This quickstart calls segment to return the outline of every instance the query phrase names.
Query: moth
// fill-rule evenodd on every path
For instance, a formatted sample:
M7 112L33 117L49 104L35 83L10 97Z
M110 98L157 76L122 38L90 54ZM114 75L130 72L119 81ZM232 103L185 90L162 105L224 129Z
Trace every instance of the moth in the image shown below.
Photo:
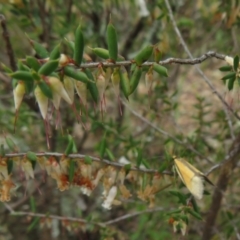
M212 185L214 184L201 172L188 162L183 159L184 158L179 158L173 157L174 159L175 166L178 174L182 181L185 185L187 188L196 199L202 199L204 190L204 180L205 180Z

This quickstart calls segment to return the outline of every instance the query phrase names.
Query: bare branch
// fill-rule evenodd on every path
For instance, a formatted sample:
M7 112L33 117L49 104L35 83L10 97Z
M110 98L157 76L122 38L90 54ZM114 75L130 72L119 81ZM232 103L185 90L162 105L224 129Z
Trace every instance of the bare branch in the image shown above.
M34 217L45 218L56 219L62 221L66 221L77 222L85 224L89 223L89 221L84 220L84 219L73 217L67 217L55 215L51 215L38 213L21 211L14 211L9 205L5 203L4 205L9 211L11 215L16 216L30 216ZM157 207L157 208L148 209L143 211L136 212L127 214L117 218L102 223L98 222L90 222L90 223L95 225L99 227L106 227L106 225L111 225L118 222L131 218L147 213L153 213L164 210L165 209L161 207Z
M105 163L105 164L113 166L120 168L122 168L126 165L120 163L107 160L92 156L87 156L89 157L94 161ZM62 157L66 155L64 153L50 152L43 152L41 153L35 153L38 157L42 156L49 157L53 156L56 157ZM147 173L158 173L158 171L154 169L148 169L133 167L131 167L130 170L142 172ZM87 155L79 154L70 154L69 153L68 158L79 160L83 160L86 156ZM13 153L5 154L5 157L22 157L26 155L28 153L23 152L21 153ZM172 172L166 171L164 171L160 173L163 174L168 175L172 175Z
M82 223L86 224L90 222L80 218L71 217L67 217L55 215L51 215L38 213L31 212L19 211L10 211L11 215L16 216L29 216L42 218L46 218L57 219L61 221L69 221ZM98 226L101 227L105 227L105 225L101 223L96 222L92 222L90 223ZM10 210L12 210L8 208L9 207L6 207ZM6 203L5 206L7 205Z
M125 220L131 218L147 213L154 213L154 212L166 210L167 209L165 209L161 207L159 207L155 208L149 209L142 211L130 213L114 219L108 221L103 223L103 224L108 225L109 225Z
M162 65L173 64L194 65L199 64L210 58L216 58L221 60L225 60L226 55L220 54L213 51L210 51L197 58L184 59L180 58L168 58L164 60L158 62L158 64ZM83 63L81 64L81 68L96 68L100 65L102 65L105 67L110 67L129 66L131 65L135 62L131 60L127 60L125 61L121 61L114 63L108 62L110 61L100 62L95 62ZM141 65L143 66L150 66L154 64L156 62L146 62Z
M195 67L198 72L203 78L204 80L212 91L219 99L231 112L238 120L240 120L240 116L232 109L224 99L222 96L215 88L212 84L210 80L209 80L198 66L195 66ZM187 53L191 60L195 60L194 59L185 42L178 28L175 20L168 0L165 0L165 3L167 7L169 16L173 25L175 31L186 53ZM220 55L216 58L222 59L223 55ZM211 53L210 51L209 53Z

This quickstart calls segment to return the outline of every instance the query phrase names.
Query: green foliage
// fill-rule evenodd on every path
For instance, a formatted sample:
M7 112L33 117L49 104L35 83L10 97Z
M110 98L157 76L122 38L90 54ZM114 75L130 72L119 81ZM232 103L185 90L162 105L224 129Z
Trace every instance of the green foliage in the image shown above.
M200 1L197 5L186 1L178 2L171 6L178 26L193 56L200 56L208 50L212 49L227 55L234 55L232 64L220 63L216 60L209 64L208 60L201 66L219 93L223 93L229 108L224 109L204 83L192 70L191 66L169 63L163 66L158 62L168 58L186 59L186 56L172 27L164 0L154 1L150 4L146 1L146 13L137 5L136 1L42 1L28 1L22 0L11 3L0 3L1 11L5 15L15 58L19 59L15 68L9 61L9 54L4 44L0 45L1 53L1 82L0 87L1 167L6 166L6 172L1 172L1 188L5 174L9 175L17 187L8 206L19 204L14 211L38 213L61 216L57 224L48 216L10 216L5 224L14 238L24 239L48 235L49 239L53 237L49 232L60 233L56 238L63 239L71 237L101 239L166 239L179 238L184 224L188 225L188 238L198 239L198 229L206 220L206 215L201 213L208 211L214 188L206 186L205 194L201 204L193 199L184 185L179 183L172 170L173 164L172 155L181 156L204 172L225 159L234 137L239 130L239 124L229 110L239 113L238 90L240 84L238 48L239 37L236 33L240 25L239 18L235 11L239 6L238 1ZM229 239L236 236L235 227L239 225L239 220L235 206L238 202L237 190L239 183L234 174L226 193L228 205L218 211L220 215L214 227L219 231L215 237ZM122 205L115 206L108 212L100 209L101 201L105 201L112 186L104 193L104 184L111 180L118 188L116 200L121 200ZM13 132L15 110L13 101L11 79L14 90L20 82L25 90L16 113L18 124L15 135L4 138L4 131L9 134ZM42 122L33 92L39 86L43 103L46 108L47 116ZM51 152L64 153L68 163L62 166L61 157L36 155L46 151L46 141L50 141ZM97 168L104 169L105 174L96 189L91 183L97 175ZM86 89L78 99L76 94L76 82L81 82ZM112 224L98 225L131 213L133 216ZM97 78L100 71L105 77L102 89L98 89ZM119 189L121 184L133 195L125 199ZM5 159L6 154L25 152L21 159L10 157ZM88 198L83 196L86 186L91 186L94 190ZM86 220L87 224L66 220L68 216ZM215 183L219 176L217 168L209 177ZM144 190L153 186L156 180L158 188L153 194ZM17 202L26 197L30 199L29 206ZM49 79L54 77L59 80L58 85L51 85ZM29 170L35 170L34 180L25 173ZM49 179L50 175L57 182L60 193ZM44 170L37 165L42 161L49 164ZM78 158L70 158L72 153L84 154ZM126 176L123 183L118 178L123 172ZM23 160L29 161L31 165L20 165ZM177 233L172 234L174 221ZM112 165L106 166L105 159L109 160ZM111 11L112 20L106 23ZM85 171L82 176L79 172L81 167ZM7 211L2 203L2 211ZM108 67L112 70L109 77ZM65 231L59 231L60 225ZM117 167L122 161L122 167ZM128 17L124 18L126 12Z

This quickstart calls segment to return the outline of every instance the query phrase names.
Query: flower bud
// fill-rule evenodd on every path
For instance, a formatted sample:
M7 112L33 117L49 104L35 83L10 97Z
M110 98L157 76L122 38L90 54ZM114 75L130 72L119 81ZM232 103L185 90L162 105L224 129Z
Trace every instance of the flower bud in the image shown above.
M64 87L62 83L58 78L54 77L49 77L48 80L51 88L53 92L53 100L55 95L56 103L58 103L59 100L57 96L56 95L58 95L65 100L68 104L72 105L73 101L71 100Z
M67 76L64 76L63 84L68 95L72 102L74 102L74 80L71 78Z
M74 81L75 88L77 92L78 96L79 96L84 106L88 105L87 104L87 85L84 83L80 81Z
M42 116L45 121L46 119L48 107L48 98L46 96L41 90L39 86L37 86L34 91L34 96L35 94L36 100L37 102Z
M13 93L14 98L15 110L17 111L19 108L21 104L23 97L25 93L26 92L24 83L22 81L18 81L18 83L16 87L14 88Z

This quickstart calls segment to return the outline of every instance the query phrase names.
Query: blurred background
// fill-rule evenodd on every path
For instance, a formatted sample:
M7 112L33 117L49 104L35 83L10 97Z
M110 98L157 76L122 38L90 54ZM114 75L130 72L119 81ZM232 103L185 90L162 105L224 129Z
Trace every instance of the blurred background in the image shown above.
M144 81L144 73L137 89L130 98L129 107L172 136L197 150L203 156L212 160L211 164L185 147L172 141L171 137L159 133L146 122L135 116L125 105L121 105L123 115L119 110L119 101L110 84L106 91L106 112L101 113L88 96L88 114L81 117L89 130L84 129L77 121L73 112L65 103L61 104L61 129L56 130L53 122L51 126L51 152L64 152L68 143L67 132L73 136L78 154L100 157L102 142L107 145L103 158L118 161L122 157L135 165L140 148L142 156L142 163L146 169L172 170L172 164L167 160L172 153L186 157L204 172L217 163L224 159L232 142L231 131L235 133L239 131L239 123L223 106L196 71L192 65L168 64L169 77L164 79L155 74L151 94ZM113 206L111 211L102 208L102 186L98 186L89 197L81 193L78 188L71 188L63 192L59 191L54 180L50 178L37 166L34 179L26 180L19 168L14 166L13 180L16 186L9 205L15 211L31 212L34 204L37 213L86 219L87 224L80 224L75 222L43 218L39 219L33 224L34 218L29 216L11 216L4 203L0 203L0 239L132 239L200 239L203 222L193 217L189 218L188 237L183 237L179 232L174 234L168 211L181 207L177 197L173 196L167 189L156 194L154 210L148 212L149 203L140 200L136 193L138 187L130 182L125 182L133 196L118 206ZM61 42L61 52L72 57L72 51L66 42L74 40L74 33L80 22L85 39L85 58L89 61L103 61L95 56L90 48L96 47L107 48L106 29L110 14L118 35L118 43L119 53L127 59L134 59L139 50L149 44L156 44L162 53L162 60L170 57L181 58L188 58L174 31L164 0L105 0L101 1L87 0L67 0L63 1L39 0L15 0L7 1L0 0L0 11L5 17L15 59L23 59L27 56L36 56L26 36L40 43L50 51ZM193 56L198 57L211 50L233 57L239 53L239 29L240 23L239 12L240 6L238 1L208 0L171 0L170 3L177 25ZM44 125L33 94L26 95L20 109L15 134L13 130L15 114L11 80L0 67L0 143L6 145L4 136L10 136L22 152L30 151L37 152L48 151L45 138ZM216 239L239 239L239 179L235 177L240 172L237 168L224 199L215 232ZM230 93L220 79L224 76L217 68L227 64L220 60L210 59L202 63L200 67L229 104L237 111L239 107L237 87ZM0 54L0 62L11 68L4 39L1 35ZM212 189L207 187L209 193L198 203L203 218L208 210ZM131 213L138 213L132 217L101 227L93 223L103 223ZM170 187L175 190L181 186L181 191L187 193L185 188L177 183ZM218 174L217 170L208 177L214 182ZM231 130L227 121L231 121Z

